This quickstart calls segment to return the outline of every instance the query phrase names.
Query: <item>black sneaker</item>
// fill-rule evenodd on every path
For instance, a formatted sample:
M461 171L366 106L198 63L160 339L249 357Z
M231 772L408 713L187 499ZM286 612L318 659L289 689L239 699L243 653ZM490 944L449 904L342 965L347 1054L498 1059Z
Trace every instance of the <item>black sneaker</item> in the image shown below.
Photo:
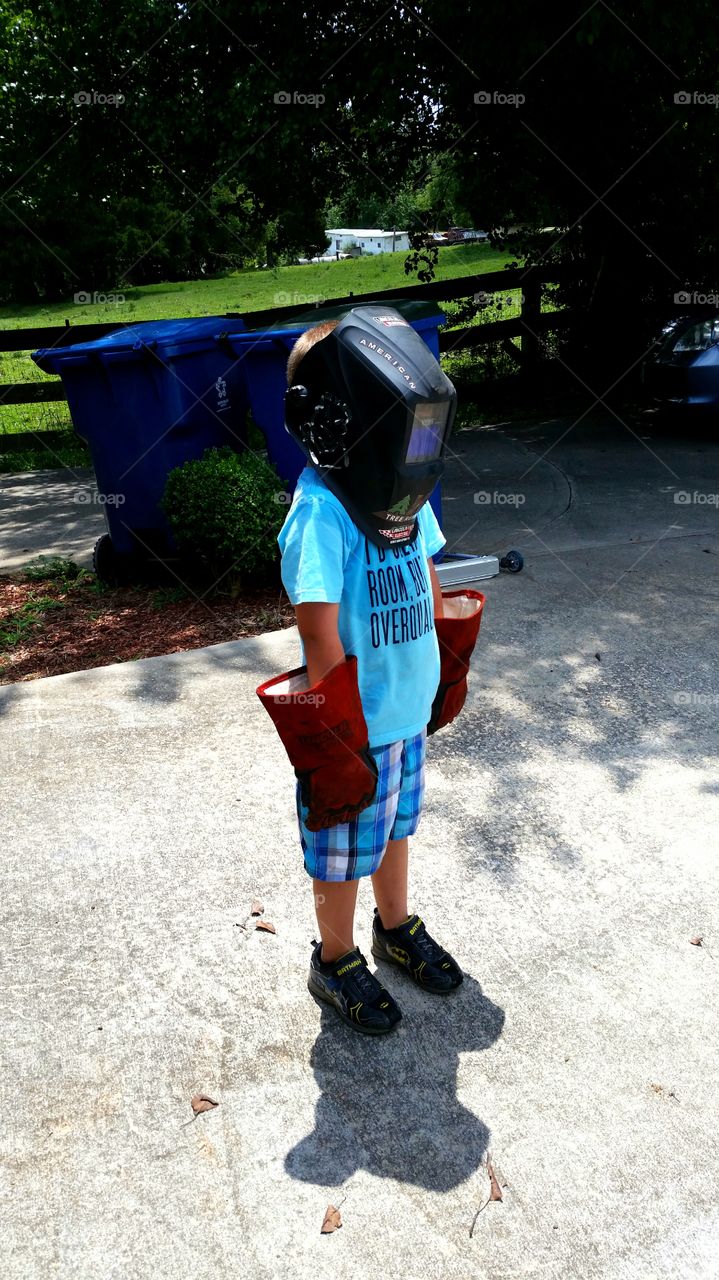
M454 958L428 934L421 918L415 914L393 929L384 929L378 910L375 906L373 920L372 953L375 957L404 968L418 986L430 992L444 994L456 989L463 982L463 973Z
M367 1034L382 1034L391 1031L403 1015L391 996L374 974L369 971L365 957L356 947L329 964L321 961L321 943L314 939L308 982L308 989L316 1001L332 1005L342 1019L354 1029Z

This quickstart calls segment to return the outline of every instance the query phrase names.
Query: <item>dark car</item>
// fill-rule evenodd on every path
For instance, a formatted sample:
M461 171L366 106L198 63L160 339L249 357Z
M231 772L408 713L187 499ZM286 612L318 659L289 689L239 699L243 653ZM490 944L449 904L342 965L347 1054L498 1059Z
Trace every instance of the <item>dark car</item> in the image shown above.
M646 393L656 404L666 409L682 409L686 408L719 411L719 314L685 316L668 324L654 349L644 362L642 373L642 381Z

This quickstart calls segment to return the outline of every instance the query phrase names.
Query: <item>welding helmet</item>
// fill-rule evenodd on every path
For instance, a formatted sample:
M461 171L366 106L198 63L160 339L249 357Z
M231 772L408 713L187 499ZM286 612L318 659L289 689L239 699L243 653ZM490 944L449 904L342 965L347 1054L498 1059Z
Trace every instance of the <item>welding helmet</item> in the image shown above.
M399 546L413 542L418 532L416 515L437 484L444 469L444 453L456 409L456 390L423 340L394 308L378 303L351 307L336 326L304 354L285 396L285 427L361 530L379 547Z

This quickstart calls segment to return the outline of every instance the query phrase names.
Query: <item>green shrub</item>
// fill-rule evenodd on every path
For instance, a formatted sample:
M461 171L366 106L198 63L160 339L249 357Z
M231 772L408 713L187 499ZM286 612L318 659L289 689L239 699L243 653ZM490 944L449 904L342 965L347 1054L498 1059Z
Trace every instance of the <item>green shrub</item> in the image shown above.
M258 576L278 559L279 552L276 540L287 510L285 487L272 466L263 458L249 451L238 454L229 446L207 449L201 459L189 461L169 473L160 506L167 518L178 548L192 560L204 563L215 577L232 572L246 577Z

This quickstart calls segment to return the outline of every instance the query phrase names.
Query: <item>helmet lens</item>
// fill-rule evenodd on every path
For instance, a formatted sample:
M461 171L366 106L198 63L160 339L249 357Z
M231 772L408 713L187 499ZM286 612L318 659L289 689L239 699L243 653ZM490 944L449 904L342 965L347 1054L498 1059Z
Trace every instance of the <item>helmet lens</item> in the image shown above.
M450 401L438 402L440 403L422 402L415 406L405 460L408 463L421 463L437 459L441 452L449 413Z

